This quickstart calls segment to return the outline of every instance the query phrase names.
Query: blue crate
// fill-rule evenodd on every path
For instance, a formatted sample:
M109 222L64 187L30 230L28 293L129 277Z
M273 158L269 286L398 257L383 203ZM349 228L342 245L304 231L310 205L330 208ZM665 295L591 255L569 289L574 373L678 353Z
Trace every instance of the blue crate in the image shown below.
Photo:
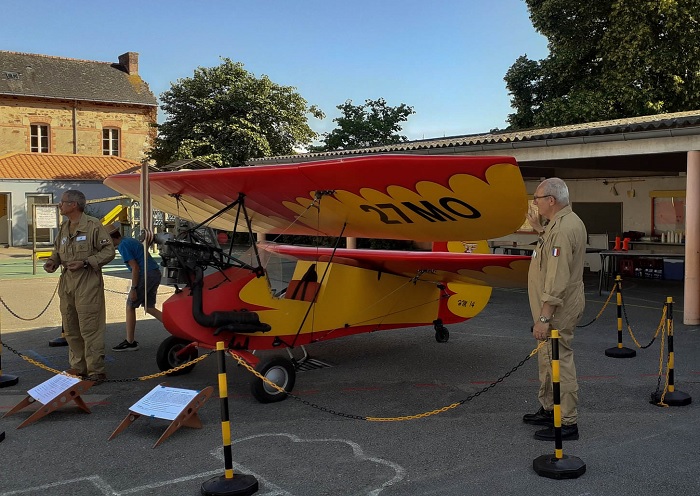
M680 259L663 259L663 267L664 279L671 280L684 280L684 261Z

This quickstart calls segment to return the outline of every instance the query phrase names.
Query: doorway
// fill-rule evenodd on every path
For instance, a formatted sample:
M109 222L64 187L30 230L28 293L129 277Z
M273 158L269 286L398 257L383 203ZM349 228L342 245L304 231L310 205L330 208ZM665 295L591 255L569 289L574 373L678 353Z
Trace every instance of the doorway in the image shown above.
M0 245L12 246L12 232L11 197L10 193L0 193Z

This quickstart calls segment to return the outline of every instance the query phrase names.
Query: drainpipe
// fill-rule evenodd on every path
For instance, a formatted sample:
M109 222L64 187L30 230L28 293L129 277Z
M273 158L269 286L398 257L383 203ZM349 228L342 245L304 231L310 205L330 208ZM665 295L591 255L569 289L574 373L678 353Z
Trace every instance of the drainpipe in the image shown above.
M77 136L77 101L74 100L72 111L72 116L73 138L73 154L77 155L78 151Z

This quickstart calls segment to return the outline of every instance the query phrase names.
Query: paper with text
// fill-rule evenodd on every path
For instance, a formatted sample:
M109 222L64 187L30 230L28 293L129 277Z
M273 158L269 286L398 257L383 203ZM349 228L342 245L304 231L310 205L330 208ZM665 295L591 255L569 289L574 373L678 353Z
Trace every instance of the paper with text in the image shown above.
M80 379L61 374L57 374L48 380L29 390L28 393L31 397L45 405L50 402L72 386L80 382Z
M157 386L129 408L131 412L168 420L174 420L198 393L198 391L185 389L162 386Z

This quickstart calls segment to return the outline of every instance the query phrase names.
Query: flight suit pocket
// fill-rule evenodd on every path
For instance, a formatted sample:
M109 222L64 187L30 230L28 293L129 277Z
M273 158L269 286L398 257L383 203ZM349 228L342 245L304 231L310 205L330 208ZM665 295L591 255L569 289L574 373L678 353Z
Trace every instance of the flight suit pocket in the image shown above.
M74 244L74 249L76 256L76 260L82 260L86 259L89 255L91 250L91 246L87 240L82 241L76 241Z

